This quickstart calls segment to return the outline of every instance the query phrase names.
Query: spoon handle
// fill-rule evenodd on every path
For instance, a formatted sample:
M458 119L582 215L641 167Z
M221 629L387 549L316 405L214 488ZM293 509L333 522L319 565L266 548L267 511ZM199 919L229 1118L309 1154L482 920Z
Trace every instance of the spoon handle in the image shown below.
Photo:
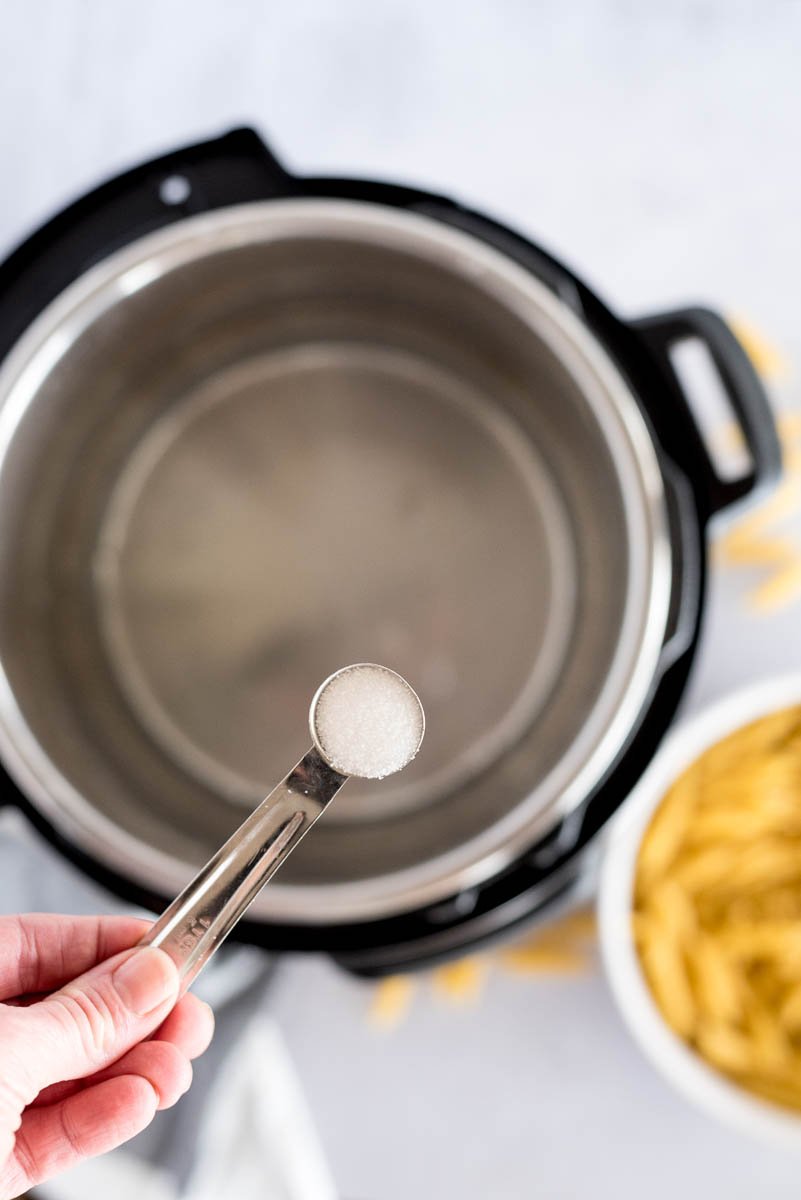
M319 817L347 779L327 764L313 747L293 769L260 804L163 913L138 944L162 947L178 966L181 982L180 995L185 992L259 892Z

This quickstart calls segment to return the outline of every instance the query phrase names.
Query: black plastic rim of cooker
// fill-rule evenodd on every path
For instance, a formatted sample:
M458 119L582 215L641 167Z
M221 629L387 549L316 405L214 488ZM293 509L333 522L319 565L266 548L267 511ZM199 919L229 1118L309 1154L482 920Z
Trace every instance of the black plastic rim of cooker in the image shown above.
M697 646L705 594L707 524L716 513L770 485L781 473L780 449L767 397L743 348L720 316L703 307L691 307L634 321L621 321L563 264L523 236L448 197L390 183L346 178L296 177L285 170L253 129L237 128L219 137L180 149L123 172L71 204L38 229L0 265L0 361L37 314L71 282L109 254L152 231L201 212L245 202L308 196L365 201L413 211L464 231L501 251L533 273L577 314L613 360L640 405L655 444L666 487L674 563L668 632L647 704L615 763L575 813L496 877L435 904L396 916L356 923L317 926L244 921L235 929L235 939L277 951L324 951L353 973L375 976L423 966L463 953L538 917L571 894L579 883L593 838L620 805L651 760L674 715L684 691ZM752 467L739 479L725 481L716 473L669 357L672 346L687 338L701 339L711 355L751 456ZM77 867L124 899L158 912L168 900L111 870L67 841L5 775L0 778L0 804L22 808L35 827Z

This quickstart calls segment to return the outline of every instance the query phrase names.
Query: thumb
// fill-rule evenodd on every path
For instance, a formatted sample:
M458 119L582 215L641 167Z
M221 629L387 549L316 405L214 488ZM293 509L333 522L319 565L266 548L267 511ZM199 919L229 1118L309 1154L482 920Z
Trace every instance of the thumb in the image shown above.
M26 1057L32 1084L38 1091L52 1083L84 1077L110 1064L154 1030L164 1019L178 998L179 980L176 965L163 950L153 947L143 947L124 952L99 965L24 1012L30 1043L30 1052Z

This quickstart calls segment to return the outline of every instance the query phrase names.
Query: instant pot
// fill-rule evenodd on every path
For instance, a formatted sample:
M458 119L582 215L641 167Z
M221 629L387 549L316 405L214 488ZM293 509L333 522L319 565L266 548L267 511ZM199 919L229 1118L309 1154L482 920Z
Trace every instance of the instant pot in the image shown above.
M289 175L253 131L242 129L141 165L89 193L32 235L0 268L0 750L6 773L1 802L19 806L62 853L125 898L159 910L307 748L306 709L319 681L348 661L382 661L411 680L426 706L428 739L410 769L378 785L353 780L235 933L269 949L322 950L363 974L401 970L456 953L550 910L581 884L596 836L648 765L679 703L695 653L704 598L705 536L710 518L774 481L781 459L768 402L743 349L718 315L698 307L623 322L566 267L513 231L442 196L386 183ZM752 465L735 480L717 473L672 365L672 348L689 338L705 344L742 431Z

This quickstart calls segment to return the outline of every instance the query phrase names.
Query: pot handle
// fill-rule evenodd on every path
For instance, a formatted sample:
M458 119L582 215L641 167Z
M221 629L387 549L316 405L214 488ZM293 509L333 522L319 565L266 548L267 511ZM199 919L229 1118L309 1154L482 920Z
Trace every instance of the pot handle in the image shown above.
M720 477L700 436L699 447L705 460L708 510L711 516L750 495L754 496L775 482L781 474L781 449L769 401L761 382L745 350L728 325L716 312L703 307L691 307L635 320L632 325L661 363L684 396L684 390L670 359L670 349L682 340L697 339L705 345L717 370L729 402L739 424L752 460L752 468L737 479L724 479Z

